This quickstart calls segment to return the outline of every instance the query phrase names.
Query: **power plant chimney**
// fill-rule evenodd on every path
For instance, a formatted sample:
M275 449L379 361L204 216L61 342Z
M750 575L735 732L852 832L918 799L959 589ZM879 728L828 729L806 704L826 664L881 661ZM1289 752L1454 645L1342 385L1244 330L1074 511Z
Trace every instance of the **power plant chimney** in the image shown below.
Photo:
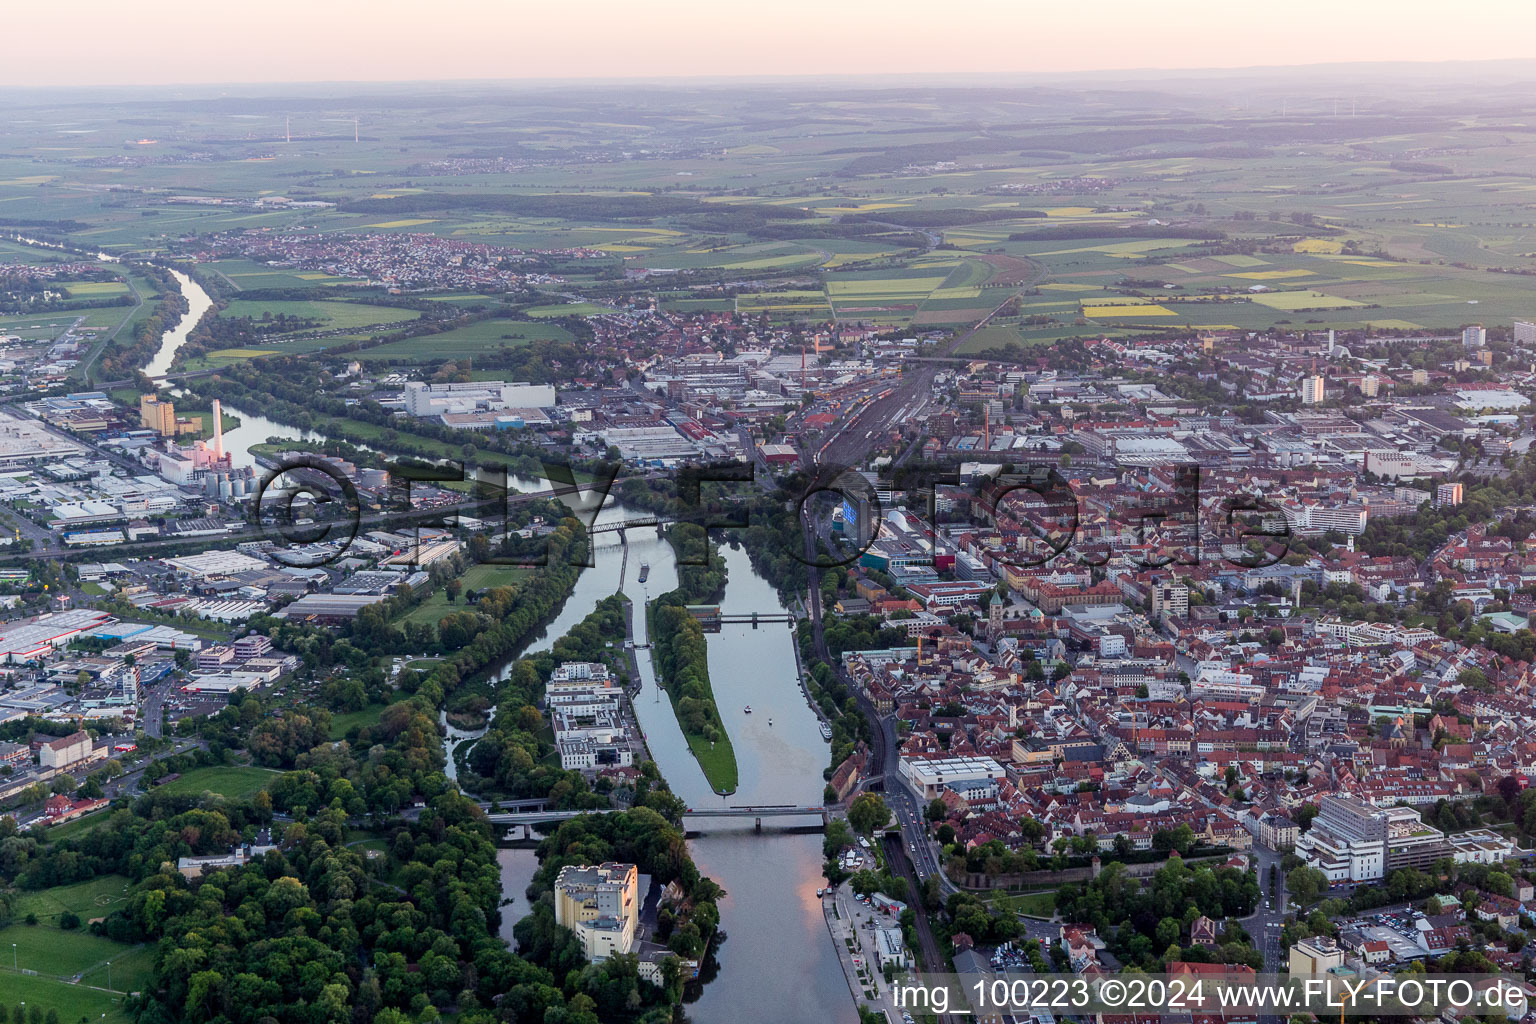
M216 459L222 461L224 454L222 431L222 419L221 402L216 397L212 402L212 415L214 422L214 455Z

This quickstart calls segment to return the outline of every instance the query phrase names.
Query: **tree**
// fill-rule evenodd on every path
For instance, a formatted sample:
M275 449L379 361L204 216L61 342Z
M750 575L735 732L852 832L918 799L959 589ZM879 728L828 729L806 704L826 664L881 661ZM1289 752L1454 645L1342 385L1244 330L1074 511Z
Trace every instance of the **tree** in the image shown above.
M462 591L463 585L460 579L455 578L448 581L445 585L445 590L449 603L455 602Z
M1328 883L1326 876L1320 871L1303 865L1295 868L1288 872L1285 878L1286 889L1298 906L1304 906L1313 902L1326 890Z
M1490 688L1486 675L1479 668L1468 668L1461 671L1457 678L1457 682L1465 688L1487 692Z
M884 801L878 794L865 792L853 801L848 810L848 822L858 833L869 835L889 821L890 813Z

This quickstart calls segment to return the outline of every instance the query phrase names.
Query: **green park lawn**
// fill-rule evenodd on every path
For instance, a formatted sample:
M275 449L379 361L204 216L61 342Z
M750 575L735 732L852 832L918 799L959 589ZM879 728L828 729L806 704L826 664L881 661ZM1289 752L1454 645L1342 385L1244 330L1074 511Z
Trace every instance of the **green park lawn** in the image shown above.
M729 736L722 732L721 739L712 745L700 734L685 734L690 749L698 761L708 782L716 792L733 793L738 786L738 766Z
M250 796L269 785L278 773L264 768L245 766L217 766L196 769L158 788L162 791L173 794L198 796L206 791L221 795L229 799L240 799Z
M528 567L486 564L472 566L459 578L463 586L463 591L482 590L495 587L515 585L528 577L534 570ZM408 622L427 623L435 626L443 617L453 612L473 608L461 595L454 603L449 603L445 589L439 588L424 601L400 619L401 623Z
M382 703L356 711L333 715L329 737L333 740L343 739L353 727L367 727L377 723L385 707Z

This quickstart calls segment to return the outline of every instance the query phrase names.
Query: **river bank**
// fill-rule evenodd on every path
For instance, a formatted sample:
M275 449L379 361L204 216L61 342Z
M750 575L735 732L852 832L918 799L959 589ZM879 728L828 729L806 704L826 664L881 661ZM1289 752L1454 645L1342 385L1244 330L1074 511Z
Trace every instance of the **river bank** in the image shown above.
M188 309L174 328L163 335L160 346L143 371L152 378L162 377L169 372L177 352L203 317L213 306L213 300L195 280L180 270L170 269L170 274L176 281L188 305Z
M752 831L751 821L715 827L688 844L697 868L727 890L719 905L724 941L716 952L720 974L701 991L688 1013L697 1021L775 1024L786 1019L848 1024L857 1020L815 892L822 885L820 836ZM713 791L689 748L670 701L658 685L650 655L633 656L633 709L649 750L672 790L691 807L776 803L813 804L821 802L826 751L818 719L801 693L792 632L777 626L728 625L707 639L708 666L724 729L732 739L738 766L738 788L729 800ZM670 543L645 531L631 531L629 556L651 564L645 582L622 570L626 551L615 533L593 536L591 566L580 573L570 597L518 656L542 652L586 617L598 601L620 590L639 609L678 584L676 560ZM721 607L732 614L781 610L776 590L757 574L743 550L722 549L729 576ZM536 867L532 850L503 850L500 857L503 903L500 935L510 942L515 921L529 911L525 891ZM238 408L229 409L243 422L224 439L238 463L251 461L249 446L275 436L323 442L322 434L288 427ZM168 332L152 364L162 373L211 301L189 277L183 284L193 308L176 331ZM636 517L642 513L614 502L599 514L600 525ZM629 623L637 649L649 644L645 614L632 614ZM449 777L457 777L456 749L473 733L449 734ZM508 486L521 491L547 490L545 481L513 479ZM496 676L503 679L516 659L505 663Z
M737 792L728 798L715 793L689 748L668 696L658 685L643 608L657 596L677 587L676 558L670 543L648 531L630 531L627 546L610 532L593 537L592 566L582 572L570 600L529 653L545 648L585 616L599 600L620 589L631 602L632 706L652 757L673 791L690 807L783 803L817 804L821 801L826 751L819 720L801 692L792 631L778 624L753 630L750 624L727 625L707 638L708 665L722 720L734 744L739 772ZM687 1011L696 1021L771 1024L793 1018L841 1024L858 1020L815 892L822 882L821 836L752 831L752 823L728 821L689 841L690 853L700 870L727 890L719 905L725 940L715 954L721 969ZM732 614L781 611L776 591L753 570L745 550L721 549L728 573L722 608ZM516 907L528 882L520 871L503 871L503 893ZM599 525L637 517L639 512L614 502L598 514ZM651 566L646 582L623 570L626 554L630 562L645 561ZM518 490L544 489L538 481L513 481Z

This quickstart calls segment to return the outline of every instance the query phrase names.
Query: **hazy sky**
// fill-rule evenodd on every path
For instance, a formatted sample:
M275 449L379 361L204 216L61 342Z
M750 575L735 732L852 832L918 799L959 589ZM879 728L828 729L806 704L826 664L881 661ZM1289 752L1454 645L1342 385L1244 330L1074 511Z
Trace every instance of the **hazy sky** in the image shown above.
M768 0L271 0L242 4L162 0L148 7L115 0L74 0L66 4L9 0L3 18L7 40L0 63L0 85L125 84L839 74L910 72L1054 72L1104 69L1233 67L1355 61L1473 60L1535 57L1536 3L1522 0L1290 0L1284 3L1246 3L1229 0L963 0Z

